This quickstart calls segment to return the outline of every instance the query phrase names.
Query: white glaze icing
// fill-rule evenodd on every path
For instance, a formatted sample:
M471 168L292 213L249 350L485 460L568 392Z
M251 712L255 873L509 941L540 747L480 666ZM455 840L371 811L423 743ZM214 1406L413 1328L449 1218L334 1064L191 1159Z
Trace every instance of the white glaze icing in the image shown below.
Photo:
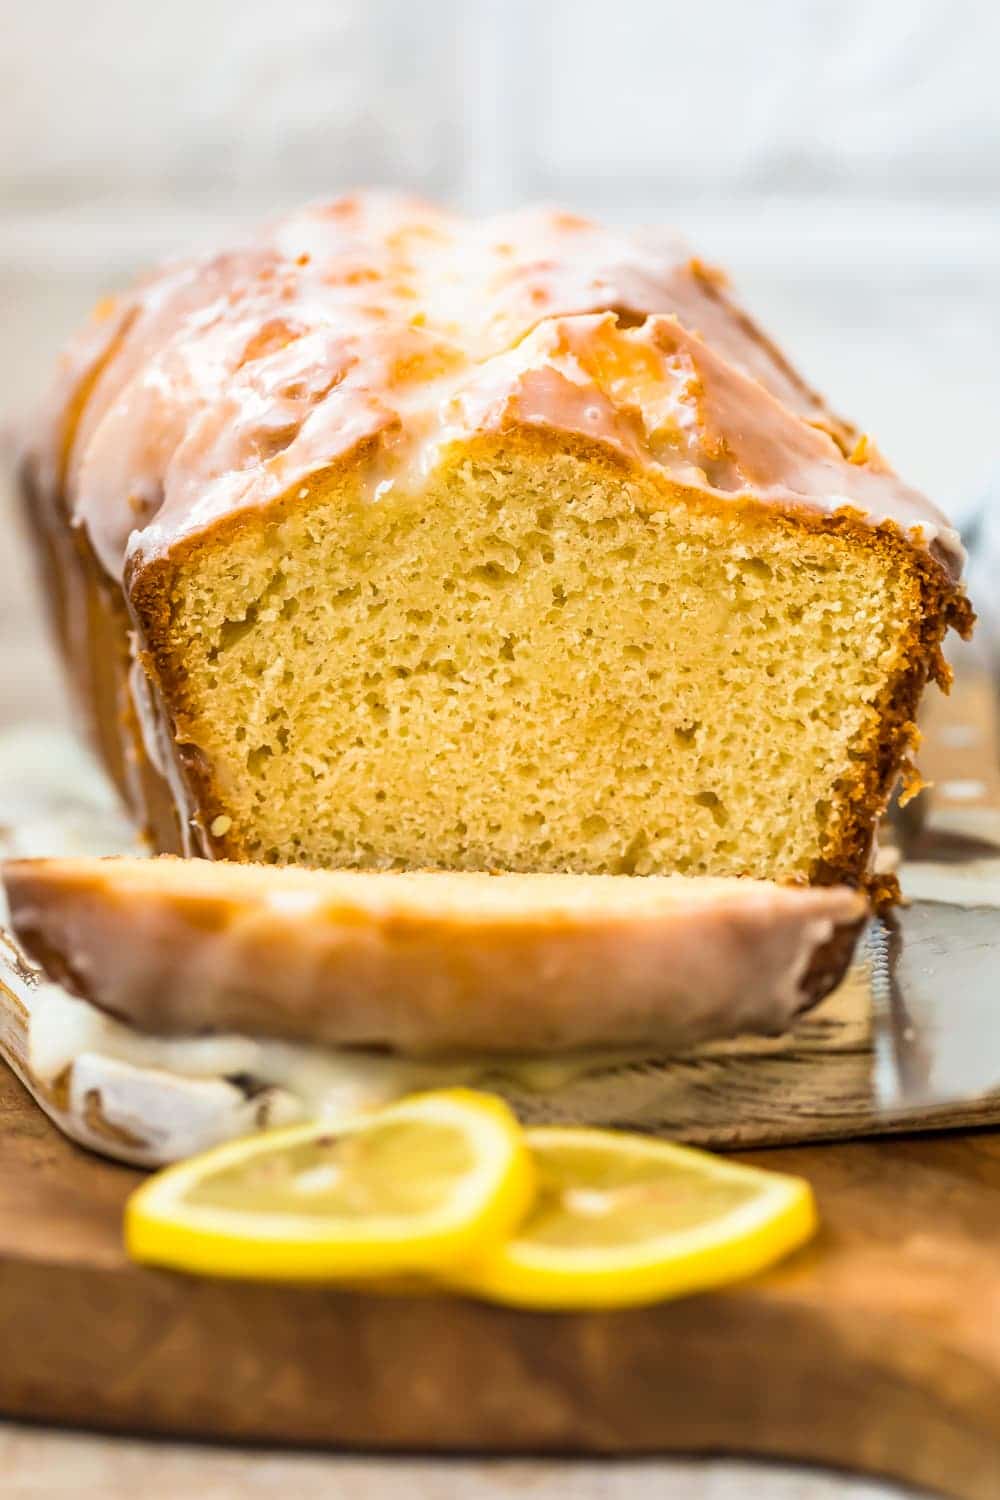
M127 554L140 563L241 507L266 505L369 444L371 494L420 487L448 441L522 425L576 434L612 448L655 482L730 502L748 499L787 510L827 515L844 508L874 525L893 520L920 548L933 549L957 575L963 559L957 536L940 513L862 446L852 463L853 430L831 414L725 293L719 276L695 261L674 236L626 235L558 211L534 210L470 223L408 198L369 193L314 206L276 223L249 246L156 273L108 312L65 361L41 447L50 455L71 436L64 471L69 504L108 572L119 576ZM97 371L74 436L67 408Z

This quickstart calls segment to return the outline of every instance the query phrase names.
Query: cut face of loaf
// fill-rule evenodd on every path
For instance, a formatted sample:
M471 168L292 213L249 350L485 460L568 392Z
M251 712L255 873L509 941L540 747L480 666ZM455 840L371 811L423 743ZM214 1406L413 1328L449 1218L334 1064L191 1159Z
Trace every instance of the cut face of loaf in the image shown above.
M908 548L848 528L831 534L755 509L704 507L669 499L608 463L553 445L511 440L458 449L422 493L390 495L376 504L353 473L325 479L309 494L194 543L172 564L135 575L134 594L204 825L220 851L244 860L348 867L632 873L742 874L807 881L863 878L873 824L912 731L915 698L927 667L926 589Z
M229 1033L335 1045L374 1044L402 1052L559 1052L597 1046L638 1047L670 1053L714 1037L784 1030L803 1007L826 993L843 974L867 906L859 894L840 887L801 890L746 880L540 875L324 872L193 861L116 859L16 860L3 868L12 924L19 941L50 977L142 1031L178 1036Z

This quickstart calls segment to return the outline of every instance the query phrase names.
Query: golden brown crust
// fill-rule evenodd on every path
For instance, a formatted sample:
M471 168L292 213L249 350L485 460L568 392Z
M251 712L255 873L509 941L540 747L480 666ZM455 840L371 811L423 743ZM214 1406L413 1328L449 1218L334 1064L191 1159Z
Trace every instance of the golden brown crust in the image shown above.
M23 515L34 546L50 620L61 654L72 699L88 740L142 832L160 852L182 852L176 805L168 783L148 759L128 680L132 664L130 641L133 628L123 590L100 569L84 533L72 527L59 503L60 491L47 498L29 462L22 466L20 484Z
M941 649L947 631L953 628L964 638L969 638L975 618L966 596L954 588L944 570L911 549L891 527L871 534L863 525L850 533L860 545L875 546L911 573L917 626L904 632L898 646L896 667L877 703L878 731L858 750L856 779L842 788L837 836L813 876L822 883L864 883L876 905L882 906L899 897L898 884L891 890L870 865L877 824L901 775L906 774L920 739L916 723L920 700L927 683L933 681L947 692L951 675Z

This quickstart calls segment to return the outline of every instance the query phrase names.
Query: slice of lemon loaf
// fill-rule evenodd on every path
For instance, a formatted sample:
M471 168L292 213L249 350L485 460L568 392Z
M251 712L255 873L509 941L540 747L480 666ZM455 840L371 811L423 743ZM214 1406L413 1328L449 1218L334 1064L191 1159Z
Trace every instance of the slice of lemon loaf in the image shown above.
M784 1030L798 1011L830 990L845 968L867 905L860 894L842 887L799 889L745 879L549 875L341 872L270 868L204 860L120 858L10 861L3 871L14 933L49 976L142 1031L184 1036L229 1032L313 1043L383 1045L402 1052L547 1052L606 1045L674 1051L716 1036Z
M117 781L158 847L246 861L380 868L749 875L809 882L866 882L875 825L914 742L917 702L928 678L946 679L939 646L949 624L969 628L958 541L939 512L897 478L870 445L830 413L730 299L718 278L671 241L616 235L566 213L530 212L471 224L411 200L361 195L302 211L231 254L165 269L107 308L63 364L47 422L25 468L28 505L46 560L57 620L93 732Z

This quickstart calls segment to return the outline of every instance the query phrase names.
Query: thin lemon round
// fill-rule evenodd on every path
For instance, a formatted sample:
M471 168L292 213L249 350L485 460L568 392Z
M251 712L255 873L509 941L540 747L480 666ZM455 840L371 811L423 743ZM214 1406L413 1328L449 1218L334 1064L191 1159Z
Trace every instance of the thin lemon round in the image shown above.
M818 1218L810 1185L802 1179L736 1164L703 1152L628 1133L572 1128L540 1128L525 1132L535 1161L536 1197L519 1229L475 1263L446 1274L448 1285L496 1301L522 1307L561 1309L639 1305L709 1289L758 1273L806 1241L814 1232Z
M475 1257L512 1231L525 1213L533 1195L533 1163L513 1112L495 1096L457 1088L414 1096L333 1129L318 1122L264 1133L226 1144L156 1174L129 1199L125 1218L126 1248L134 1258L152 1264L219 1276L265 1279L360 1279L434 1270Z

